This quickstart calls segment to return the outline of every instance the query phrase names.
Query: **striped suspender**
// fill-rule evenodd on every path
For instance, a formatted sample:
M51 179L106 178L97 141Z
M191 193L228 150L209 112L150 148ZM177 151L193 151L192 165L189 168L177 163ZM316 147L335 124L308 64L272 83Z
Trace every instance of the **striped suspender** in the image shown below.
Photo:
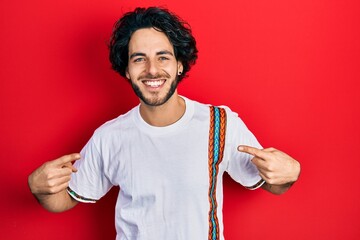
M217 107L210 106L210 117L209 140L208 154L209 166L209 201L210 205L209 214L209 227L208 240L219 240L219 225L217 215L217 210L216 189L217 183L218 169L219 165L222 160L224 151L226 128L226 113L225 109Z

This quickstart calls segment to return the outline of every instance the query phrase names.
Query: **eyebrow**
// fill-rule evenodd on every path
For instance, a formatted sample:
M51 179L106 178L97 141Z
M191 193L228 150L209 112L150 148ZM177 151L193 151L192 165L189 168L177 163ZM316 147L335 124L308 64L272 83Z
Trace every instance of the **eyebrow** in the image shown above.
M164 50L157 52L156 55L169 55L173 56L175 55L171 52L167 50ZM131 59L138 56L146 56L146 54L140 52L136 52L132 54L129 57L129 59Z
M155 54L157 55L169 55L174 56L173 53L167 50L162 50L164 51L160 51Z

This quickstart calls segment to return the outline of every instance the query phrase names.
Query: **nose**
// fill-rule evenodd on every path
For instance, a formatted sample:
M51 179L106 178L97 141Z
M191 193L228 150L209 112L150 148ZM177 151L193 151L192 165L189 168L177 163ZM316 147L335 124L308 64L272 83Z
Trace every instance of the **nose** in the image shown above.
M147 73L151 74L153 76L157 75L159 71L159 67L157 63L155 62L157 61L149 60L147 62L146 69Z

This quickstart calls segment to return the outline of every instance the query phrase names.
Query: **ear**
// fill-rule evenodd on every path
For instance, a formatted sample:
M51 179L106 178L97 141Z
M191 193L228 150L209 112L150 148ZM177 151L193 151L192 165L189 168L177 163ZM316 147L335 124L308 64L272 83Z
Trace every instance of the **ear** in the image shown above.
M125 72L126 76L127 79L130 80L130 75L128 71L128 67L127 67Z
M177 63L178 75L181 75L183 72L183 65L181 61L178 61Z

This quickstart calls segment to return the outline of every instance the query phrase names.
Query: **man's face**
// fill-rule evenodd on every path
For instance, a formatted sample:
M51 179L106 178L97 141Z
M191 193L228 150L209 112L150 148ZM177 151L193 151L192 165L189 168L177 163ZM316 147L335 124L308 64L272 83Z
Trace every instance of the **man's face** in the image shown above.
M173 47L165 34L152 28L146 28L144 29L140 29L134 32L129 43L129 57L128 66L126 72L126 76L131 82L133 88L136 94L140 99L144 103L151 106L158 106L164 104L176 91L178 80L178 75L183 69L182 64L176 60Z

